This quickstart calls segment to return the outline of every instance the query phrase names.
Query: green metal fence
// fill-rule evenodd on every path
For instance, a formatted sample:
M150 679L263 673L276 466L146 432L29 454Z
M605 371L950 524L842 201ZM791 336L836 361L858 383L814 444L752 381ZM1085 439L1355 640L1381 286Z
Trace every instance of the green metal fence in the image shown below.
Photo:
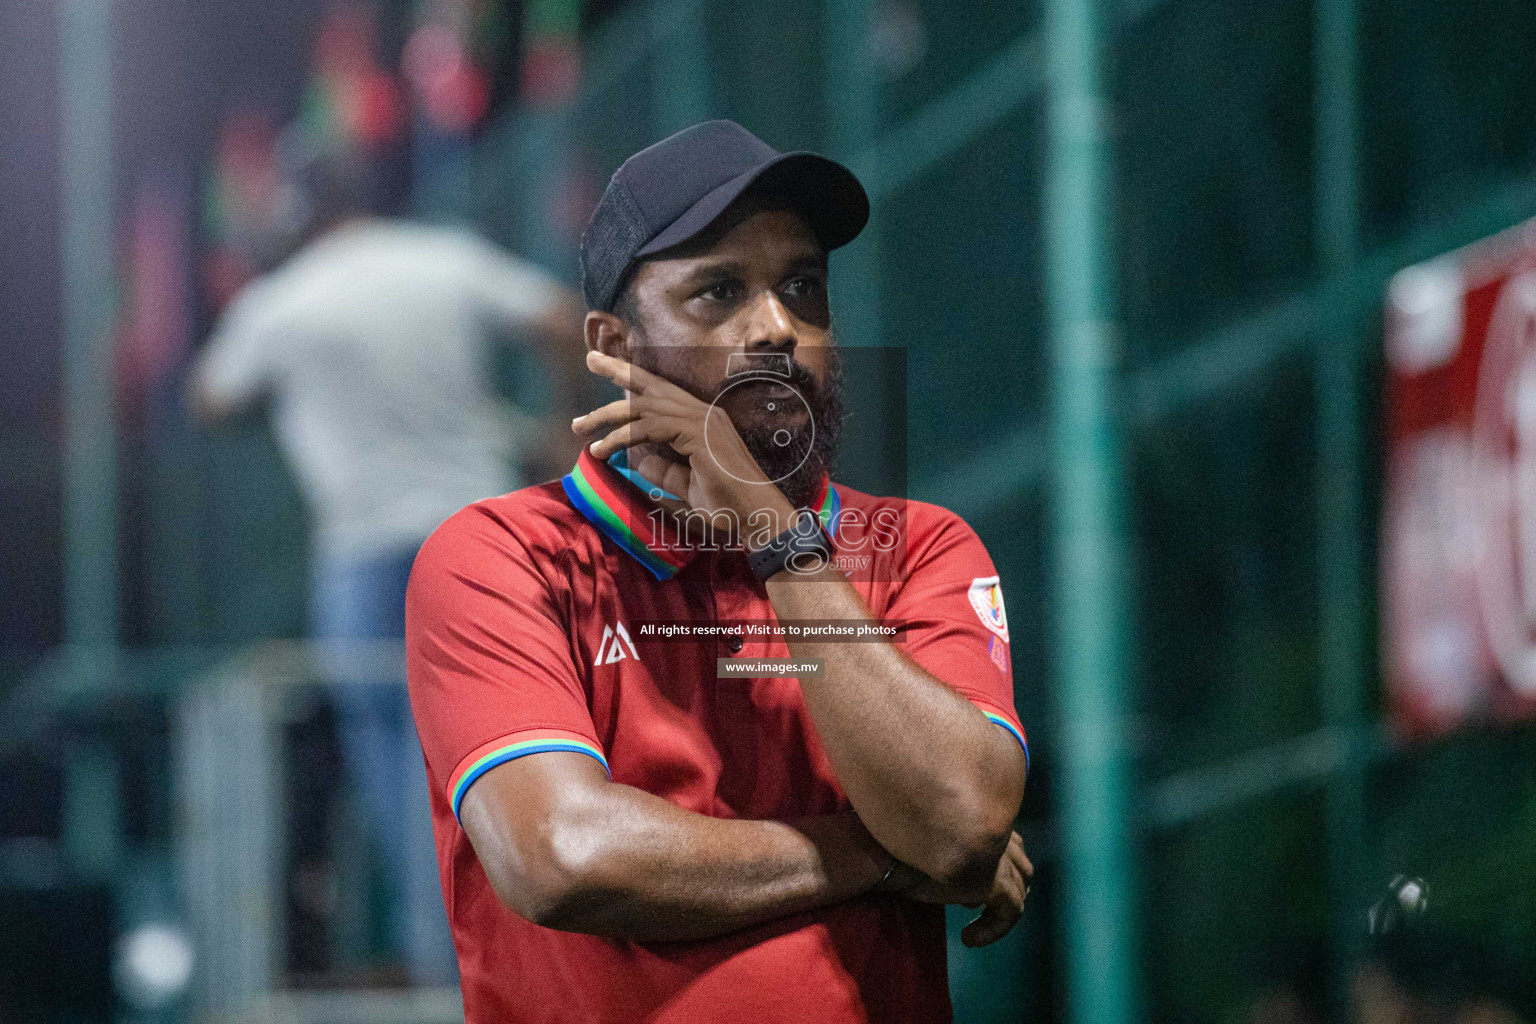
M851 162L875 200L870 230L834 261L834 295L845 340L907 349L911 495L955 508L982 533L1009 587L1019 705L1040 751L1023 821L1045 864L1030 921L1004 951L956 951L953 972L960 1020L1237 1020L1269 989L1330 978L1320 998L1342 1014L1368 894L1396 868L1456 872L1435 852L1433 768L1467 786L1518 757L1522 732L1472 737L1426 751L1399 749L1376 721L1374 575L1380 294L1392 271L1536 214L1536 134L1525 129L1536 94L1534 23L1514 0L1481 5L1344 0L1245 5L1203 0L949 4L795 0L755 6L661 0L631 5L589 34L582 94L568 109L515 112L493 133L479 179L476 217L488 231L574 282L580 218L623 156L702 116L734 116L780 148L818 148ZM1466 935L1482 935L1500 881L1465 865L1472 849L1518 849L1523 791L1491 795L1485 828L1460 837Z

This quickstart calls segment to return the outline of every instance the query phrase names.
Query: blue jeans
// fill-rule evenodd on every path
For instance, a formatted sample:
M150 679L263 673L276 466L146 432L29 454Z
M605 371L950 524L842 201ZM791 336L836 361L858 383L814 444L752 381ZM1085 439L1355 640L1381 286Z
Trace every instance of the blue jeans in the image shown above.
M390 895L390 933L394 947L416 985L448 985L457 983L457 963L445 912L433 839L424 759L415 729L404 678L394 671L378 677L368 668L359 680L357 651L348 645L358 641L403 640L405 590L416 547L396 552L363 558L320 558L314 566L311 606L312 630L335 709L345 773L382 861L384 879Z

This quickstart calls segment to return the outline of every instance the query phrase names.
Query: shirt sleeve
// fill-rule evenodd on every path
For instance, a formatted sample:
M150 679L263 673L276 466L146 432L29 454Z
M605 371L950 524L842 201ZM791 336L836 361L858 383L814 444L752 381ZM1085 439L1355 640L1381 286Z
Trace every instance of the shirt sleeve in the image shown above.
M591 719L583 682L576 665L561 604L521 543L496 516L477 503L452 516L426 542L415 560L406 596L406 656L411 702L430 777L457 819L465 792L488 770L516 758L553 750L583 753L609 768Z
M1008 626L1000 580L983 543L967 523L941 508L942 522L921 543L908 546L908 573L885 617L906 622L904 650L917 664L973 702L992 721L1012 735L1024 750L1027 769L1029 754L1026 735L1014 705Z
M564 288L552 277L533 264L500 249L484 239L474 238L471 243L471 264L470 283L477 298L493 322L514 328L526 327L544 317L557 307L566 293Z
M249 287L232 301L204 349L199 366L199 383L215 401L222 405L240 406L255 399L262 390L270 384L275 372L277 348L280 343L280 328L271 306L268 288L262 282Z

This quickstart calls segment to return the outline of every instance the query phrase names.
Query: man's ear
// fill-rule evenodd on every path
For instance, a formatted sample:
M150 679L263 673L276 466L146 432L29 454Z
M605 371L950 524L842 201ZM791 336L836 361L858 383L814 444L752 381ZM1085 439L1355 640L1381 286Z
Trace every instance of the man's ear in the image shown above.
M628 352L629 324L614 314L601 311L588 311L584 323L585 340L588 351L596 351L629 361Z

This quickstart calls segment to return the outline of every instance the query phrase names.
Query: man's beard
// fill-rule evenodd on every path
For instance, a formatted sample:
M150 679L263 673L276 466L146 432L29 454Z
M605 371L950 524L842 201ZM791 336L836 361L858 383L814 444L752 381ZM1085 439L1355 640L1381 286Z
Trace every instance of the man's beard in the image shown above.
M824 377L819 381L808 367L790 358L788 380L779 374L753 373L754 377L782 382L800 395L811 412L809 418L795 426L761 419L731 418L739 436L759 467L796 508L807 507L818 497L822 481L829 475L837 454L843 426L843 365L834 341L826 347ZM703 401L712 402L739 381L727 378L708 391L676 380L656 363L650 347L642 345L631 349L631 357L637 366L672 380ZM675 461L685 461L668 446L663 446L662 454ZM789 434L786 444L778 436L781 431Z
M803 364L790 360L791 376L785 383L803 398L810 411L810 417L795 427L757 419L736 423L737 433L765 475L774 481L794 507L808 507L819 495L821 483L831 471L839 446L843 422L842 365L837 348L828 346L824 377L820 380Z

